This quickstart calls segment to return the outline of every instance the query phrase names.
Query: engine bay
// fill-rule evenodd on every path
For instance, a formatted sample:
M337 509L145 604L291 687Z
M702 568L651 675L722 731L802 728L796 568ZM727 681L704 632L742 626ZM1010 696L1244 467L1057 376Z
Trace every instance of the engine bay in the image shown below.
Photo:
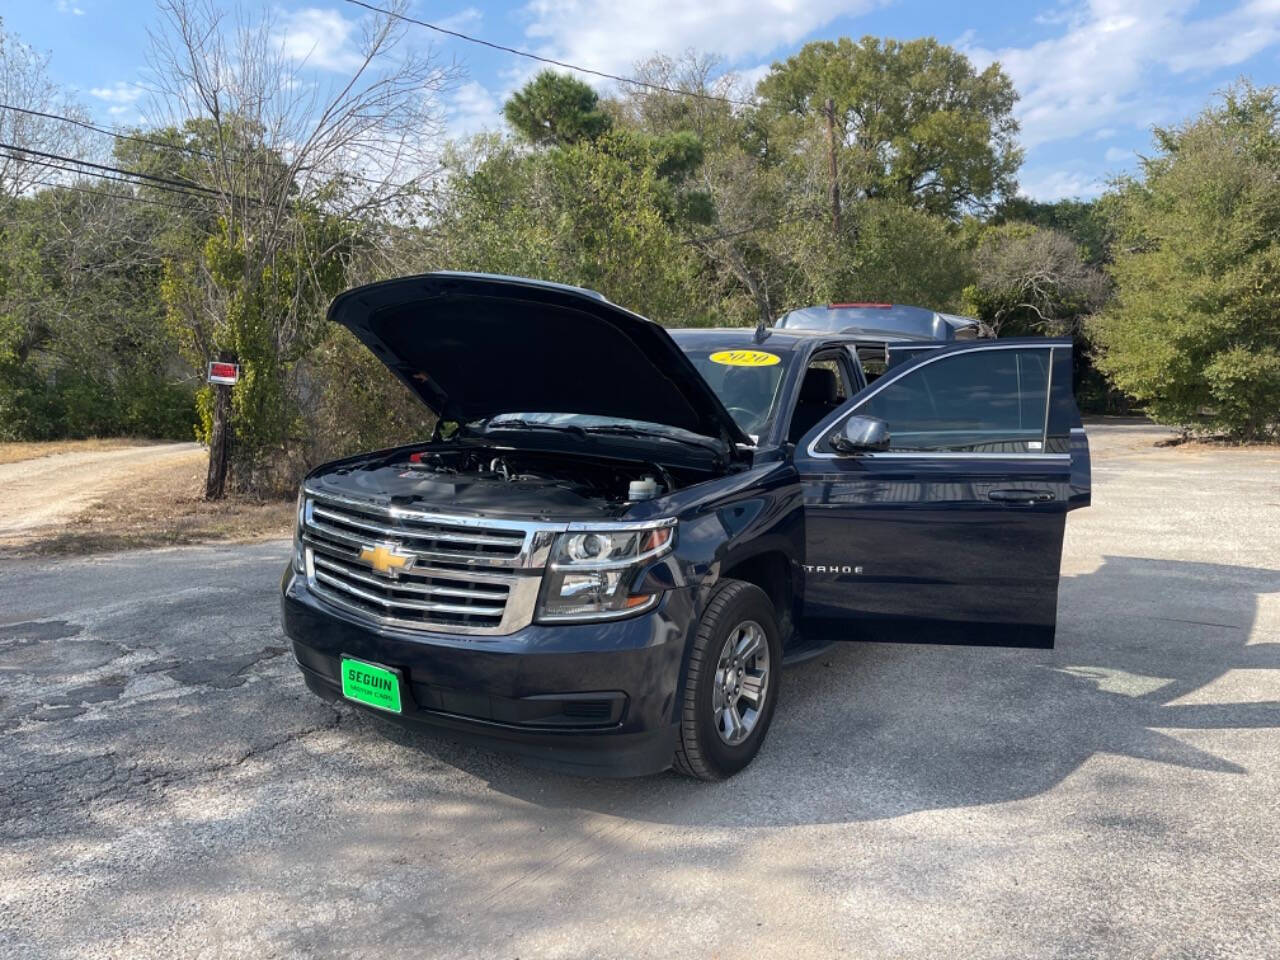
M310 481L336 494L388 497L395 503L435 509L455 508L467 512L553 518L594 518L614 516L638 501L657 498L707 477L700 471L665 466L657 462L473 444L430 444L417 449L399 449L343 464Z
M406 464L410 469L435 478L465 478L472 482L534 487L539 489L558 488L572 492L584 498L593 498L612 503L623 503L652 498L677 488L676 481L666 469L656 463L642 465L627 461L614 461L597 458L525 451L460 449L443 451L425 450L409 454Z

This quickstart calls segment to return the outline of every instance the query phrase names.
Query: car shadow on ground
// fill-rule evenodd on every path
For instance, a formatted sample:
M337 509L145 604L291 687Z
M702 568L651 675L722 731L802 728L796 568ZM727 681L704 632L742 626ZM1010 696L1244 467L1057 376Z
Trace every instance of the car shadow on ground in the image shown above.
M1222 702L1206 687L1233 670L1280 669L1280 642L1251 637L1262 596L1280 591L1278 570L1126 557L1107 557L1095 572L1062 579L1057 643L1054 651L892 644L839 644L828 654L786 672L782 701L763 751L750 768L724 784L700 784L669 773L632 782L584 779L537 770L521 763L379 722L380 735L481 777L502 794L537 805L580 809L654 822L711 827L747 824L774 826L883 819L917 811L1003 802L1032 797L1053 787L1099 752L1236 776L1248 770L1167 731L1280 727L1280 700Z

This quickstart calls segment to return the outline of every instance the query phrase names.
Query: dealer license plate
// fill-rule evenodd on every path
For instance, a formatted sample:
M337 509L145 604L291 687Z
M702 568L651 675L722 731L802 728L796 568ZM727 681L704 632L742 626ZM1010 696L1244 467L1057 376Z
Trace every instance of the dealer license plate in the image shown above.
M351 658L343 658L341 664L342 693L345 698L393 713L401 713L401 684L398 672L378 665Z

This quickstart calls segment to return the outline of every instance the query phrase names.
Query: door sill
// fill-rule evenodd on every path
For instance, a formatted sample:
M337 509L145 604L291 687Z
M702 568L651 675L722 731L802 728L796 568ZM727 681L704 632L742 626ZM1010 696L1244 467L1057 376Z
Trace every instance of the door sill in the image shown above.
M801 636L796 638L798 642L790 646L784 651L782 665L786 667L794 666L814 658L829 650L833 645L832 641L816 640L809 640Z

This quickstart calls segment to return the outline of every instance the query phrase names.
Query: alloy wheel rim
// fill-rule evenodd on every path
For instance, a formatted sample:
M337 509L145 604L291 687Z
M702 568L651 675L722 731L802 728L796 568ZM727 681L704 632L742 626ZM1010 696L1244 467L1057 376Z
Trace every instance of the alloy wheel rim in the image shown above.
M747 620L730 631L721 649L715 673L712 700L713 720L720 739L730 746L739 745L749 737L759 722L767 696L770 679L770 660L766 635L759 622Z

